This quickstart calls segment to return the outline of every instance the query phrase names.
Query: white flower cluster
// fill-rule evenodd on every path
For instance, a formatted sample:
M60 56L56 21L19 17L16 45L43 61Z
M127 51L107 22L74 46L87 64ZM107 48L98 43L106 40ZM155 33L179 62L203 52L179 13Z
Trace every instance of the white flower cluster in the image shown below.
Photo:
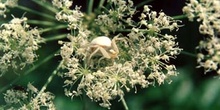
M105 11L97 16L97 19L95 21L98 26L99 24L100 31L102 31L105 35L109 35L109 30L111 30L111 32L115 32L116 30L123 29L125 28L124 23L124 22L128 22L130 24L131 21L130 20L135 13L135 8L133 8L133 2L130 0L127 2L123 0L108 0L108 4L113 6L113 8L108 10L109 11Z
M62 10L61 11L57 13L56 14L56 19L59 21L63 21L68 23L69 29L76 29L78 28L76 24L80 23L83 19L80 19L84 16L83 14L80 10L80 7L76 6L75 9L71 10L70 8L72 5L72 1L68 0L52 0L52 4L58 8Z
M119 52L115 59L111 59L105 58L102 52L105 54L112 53L117 53L112 47L113 43L110 43L111 47L106 47L100 44L100 52L95 53L90 60L90 55L94 52L98 45L91 47L93 39L100 35L94 35L100 32L92 32L95 30L88 30L84 28L87 27L91 29L90 25L84 27L83 21L81 20L77 22L72 22L76 28L72 28L75 33L66 37L71 41L58 41L62 45L60 53L63 60L62 68L65 69L63 74L60 75L67 79L64 81L65 87L65 94L70 97L78 96L85 92L88 97L92 100L99 102L101 106L108 108L111 106L110 101L118 97L124 97L124 91L130 92L129 91L139 85L144 88L152 84L153 86L157 81L160 86L165 80L169 80L170 76L174 76L177 74L175 66L169 63L171 58L176 58L182 49L180 49L175 41L176 37L168 34L162 34L161 31L165 29L172 31L179 29L178 21L176 21L162 12L151 11L149 7L145 6L143 12L140 17L140 21L137 22L132 20L132 17L135 13L135 9L131 0L109 0L108 3L111 3L115 7L97 16L97 18L92 26L97 26L92 28L100 30L107 35L112 32L116 31L119 29L128 28L125 26L129 24L129 31L126 37L122 34L108 36L113 39L117 37L121 40L116 40L116 45L119 50ZM82 16L78 16L72 19L83 19ZM72 86L78 82L80 82L76 88ZM102 44L106 41L98 41L94 43L100 42ZM80 10L76 9L74 10L77 12ZM130 30L130 26L134 27ZM102 17L107 16L106 19Z
M52 0L53 7L54 6L55 6L60 9L65 9L65 8L69 9L72 5L73 2L69 0Z
M101 106L109 108L111 104L110 101L111 100L118 96L123 96L124 94L123 90L124 88L129 92L131 87L132 88L136 87L136 85L142 85L140 86L145 87L149 84L144 74L134 71L134 68L129 61L121 63L118 63L114 62L114 64L109 64L110 60L104 60L100 61L101 65L105 65L104 67L102 66L97 66L99 61L99 59L92 59L94 63L90 65L87 65L87 61L88 49L87 47L89 43L88 38L89 40L89 32L84 31L85 35L87 36L83 36L79 34L77 35L79 36L74 36L68 35L68 39L70 39L70 42L59 41L60 44L62 44L60 55L62 56L63 60L63 68L69 70L62 75L62 76L66 78L65 83L64 81L65 87L69 87L70 86L72 88L76 81L80 80L80 84L79 82L77 89L65 89L65 94L70 97L81 95L84 91L90 99L99 102Z
M163 12L156 13L158 12L154 11L151 11L149 6L145 5L142 14L141 12L141 16L139 17L141 21L139 23L141 28L141 26L147 27L144 29L150 33L152 32L153 34L156 33L160 33L161 30L168 29L171 31L175 30L174 29L178 30L179 26L180 27L177 22L179 22L175 20L174 21L172 17L168 16Z
M65 91L67 96L73 97L73 96L82 94L83 89L84 90L89 98L95 101L100 102L100 106L108 108L111 106L110 100L113 100L115 97L120 96L124 96L124 94L123 87L128 93L130 90L130 88L134 88L136 85L140 85L145 88L148 84L146 80L145 81L146 78L144 74L141 74L133 70L131 63L127 62L123 64L115 63L112 65L107 66L103 68L99 68L98 70L93 72L82 68L79 70L85 70L83 71L79 71L82 77L77 89L72 91L66 89ZM78 72L78 75L75 69L74 74L72 70L71 74L68 74L71 79L65 81L66 85L70 85L74 83L73 82L72 79L76 79L79 74Z
M144 6L144 9L142 14L141 12L140 23L139 21L140 26L134 27L130 33L129 32L128 36L131 40L132 44L128 53L130 54L128 54L131 58L131 64L132 62L134 67L138 68L138 72L143 72L148 71L147 74L149 74L147 78L147 79L152 80L153 78L153 85L156 79L160 86L166 79L170 78L170 76L174 76L177 75L175 65L169 64L170 59L175 57L183 50L178 47L178 43L175 42L176 37L167 34L163 35L161 34L161 30L167 29L171 31L175 29L178 30L179 25L176 23L179 22L174 20L170 17L164 14L164 12L160 12L158 13L154 11L150 11L150 10L149 6Z
M219 73L220 75L220 67L219 69L220 63L219 64L220 60L220 39L216 37L212 37L204 41L200 41L199 46L197 47L200 51L200 53L198 53L197 58L198 56L197 61L199 64L198 68L199 67L203 67L205 69L205 73L208 72L212 71L216 71L218 75Z
M19 87L19 89L17 90L13 89L9 90L8 89L4 95L4 99L6 103L6 106L5 104L4 109L17 110L31 110L29 109L39 110L43 108L45 108L49 110L55 110L55 106L52 101L53 101L54 97L50 92L43 92L39 98L35 98L39 91L34 86L29 83L26 89Z
M1 66L0 67L1 74L7 71L10 67L14 69L21 69L27 65L27 64L31 64L36 60L37 56L35 53L36 49L37 51L39 47L38 43L42 42L42 39L39 32L36 28L31 29L29 25L26 23L27 19L25 17L20 19L18 18L13 18L9 23L5 23L0 26L0 50L1 54L0 63Z
M6 15L5 12L7 11L7 7L15 7L17 4L18 0L0 0L0 16L3 16L5 19Z
M206 37L202 42L201 40L198 47L197 45L197 50L198 48L199 52L197 56L197 61L199 65L198 67L202 67L205 69L205 73L208 72L213 71L217 71L218 74L220 74L219 65L220 61L218 57L219 57L219 48L220 50L219 38L217 37L220 32L220 1L218 0L190 0L187 4L183 9L183 11L192 22L194 18L198 19L196 20L201 23L199 27L199 32L204 35L207 35L207 39Z
M210 36L215 36L215 34L220 32L220 19L219 21L220 15L220 1L218 0L190 0L184 8L183 6L183 12L186 13L186 14L190 21L193 21L194 18L196 18L198 22L202 22L201 23L199 27L199 30L201 34L206 34Z

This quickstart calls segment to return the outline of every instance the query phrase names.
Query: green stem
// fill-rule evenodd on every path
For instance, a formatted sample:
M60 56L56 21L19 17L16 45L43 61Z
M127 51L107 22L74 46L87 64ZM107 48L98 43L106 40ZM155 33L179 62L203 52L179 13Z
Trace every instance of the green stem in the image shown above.
M24 74L22 74L11 82L11 83L7 85L0 89L0 93L4 92L6 90L12 85L13 85L17 82L22 78L24 78L25 75L29 74L35 70L43 64L47 62L53 58L54 56L54 54L56 54L58 51L54 53L48 56L40 62L35 65L31 68L27 70Z
M83 93L83 109L81 110L88 110L89 108L88 104L89 106L88 101L86 94L87 93Z
M136 5L136 8L139 8L155 0L144 0L144 1Z
M29 8L21 6L22 5L17 5L16 7L22 10L33 13L40 16L54 20L55 20L55 17L48 14L47 14L33 10Z
M67 35L65 34L61 34L63 35L52 36L54 37L45 38L44 42L45 41L46 42L58 40L66 38Z
M54 13L57 13L59 11L57 9L52 6L50 6L52 5L47 3L49 2L44 2L40 0L32 0L32 1L41 6L50 11Z
M129 110L129 109L123 96L119 96L121 97L121 100L125 110Z
M116 30L116 32L131 32L133 30L131 29L125 29L121 30Z
M47 32L53 30L54 31L55 30L67 28L67 26L65 25L58 25L58 26L44 29L40 31L42 33Z
M177 15L172 17L172 18L177 20L180 19L184 19L188 17L184 14L182 15Z
M38 99L41 95L46 89L49 84L50 84L54 77L58 72L58 71L60 68L62 64L62 61L61 61L58 66L53 72L50 77L49 77L47 81L41 89L35 98L36 99Z
M28 20L27 22L31 24L39 25L52 26L56 25L56 23L48 21L44 21L34 20Z
M88 15L91 14L93 7L94 0L88 0L89 2L87 12Z
M99 4L97 9L101 9L101 8L103 5L105 1L106 0L100 0Z
M192 57L197 58L197 55L194 54L189 52L183 51L181 51L181 54L186 55Z

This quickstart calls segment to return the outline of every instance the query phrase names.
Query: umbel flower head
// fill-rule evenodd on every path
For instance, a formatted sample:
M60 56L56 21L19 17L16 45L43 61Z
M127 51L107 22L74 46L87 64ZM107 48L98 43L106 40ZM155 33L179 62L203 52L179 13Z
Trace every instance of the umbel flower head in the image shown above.
M32 28L26 23L27 19L28 18L22 17L24 18L13 18L9 23L5 23L0 26L0 53L1 51L0 58L0 70L1 74L6 72L9 68L17 69L21 69L25 67L28 64L32 64L35 60L37 57L37 55L35 53L36 49L37 51L39 47L38 43L42 42L42 39L39 32L36 28Z
M131 41L129 42L132 43L132 44L127 54L131 57L131 62L136 69L138 70L137 72L145 73L146 71L150 72L147 78L147 79L151 80L153 79L152 85L153 84L154 84L156 80L159 84L159 85L163 83L167 78L168 80L170 76L174 76L177 75L175 65L169 64L170 59L175 57L179 54L182 49L178 48L178 43L175 42L176 37L172 35L166 34L165 35L161 34L161 30L167 29L168 30L172 31L176 29L177 31L179 26L177 23L179 22L174 20L163 12L156 13L158 12L154 11L151 11L149 7L150 6L145 5L140 17L140 21L137 26L132 28L131 32L127 35Z
M219 65L220 62L219 57L219 39L217 36L219 35L220 31L220 6L220 1L218 0L190 0L187 4L183 9L183 11L192 22L194 18L197 19L198 22L200 22L199 31L202 34L207 36L204 40L200 41L199 46L198 44L197 48L199 51L199 53L197 55L197 61L199 65L198 67L203 67L205 71L205 73L212 71L217 71L218 74L220 74Z
M211 36L215 36L215 33L219 33L220 31L220 19L219 21L220 15L220 1L218 0L189 0L189 3L184 7L183 8L183 12L186 14L190 21L193 21L194 18L197 19L198 22L202 22L201 23L199 27L199 30L201 34L205 34Z
M5 19L6 15L5 12L7 11L7 7L15 7L17 4L18 0L0 0L0 16L3 16Z
M109 4L115 7L107 11L103 11L103 13L100 13L95 20L96 24L97 25L99 26L99 30L106 35L109 35L111 31L112 32L114 33L116 30L120 29L124 29L125 27L124 23L126 22L126 23L130 25L131 23L131 21L130 21L134 14L135 14L136 10L133 6L133 1L131 0L126 0L128 1L122 0L108 0L108 4Z
M220 75L220 67L219 69L220 63L220 39L217 37L213 37L209 38L203 41L200 41L199 46L197 46L197 48L199 51L198 56L197 54L198 59L197 57L197 61L199 64L198 68L199 67L203 67L205 69L205 73L208 72L212 71L216 71L218 75L219 73Z
M81 18L83 17L83 13L80 11L80 7L76 6L74 10L71 10L70 8L72 5L72 1L68 0L53 0L52 3L54 6L62 10L55 14L57 15L55 16L58 21L64 21L68 23L69 30L70 29L76 29L78 28L76 24L79 24L82 20Z
M180 49L175 41L176 37L168 34L162 34L161 31L165 29L172 31L174 30L178 30L179 26L177 21L168 16L163 12L158 13L150 10L149 6L144 6L144 9L140 17L139 21L134 21L132 17L135 13L135 9L131 0L109 0L106 2L115 7L113 7L107 11L106 10L96 17L92 25L85 26L83 19L84 15L75 17L82 20L70 23L76 28L69 28L74 30L75 34L68 34L69 41L58 41L62 45L60 53L63 60L62 63L62 67L65 71L60 75L67 80L64 81L65 93L67 96L72 97L80 95L84 92L92 100L98 102L102 107L110 108L111 104L110 101L118 97L123 97L125 92L129 92L130 90L139 86L143 88L150 86L148 85L162 84L167 80L171 83L170 76L177 76L175 65L170 64L170 59L175 58L179 54L182 49ZM109 35L111 33L116 33L117 30L122 30L125 29L131 30L126 34L122 33ZM78 9L67 11L68 12L75 12L80 13ZM74 88L74 84L78 84L76 88ZM69 0L62 0L67 2ZM101 33L105 35L98 35ZM97 30L102 32L96 32ZM68 22L68 20L63 20ZM120 25L113 25L118 24Z
M39 110L43 108L46 108L48 110L55 110L55 106L53 102L54 98L55 98L53 94L49 92L45 92L41 93L41 96L36 98L37 94L39 93L38 89L33 86L33 85L29 83L27 86L27 89L20 87L16 90L17 89L13 89L7 90L5 94L4 95L4 99L6 103L6 105L2 108L9 110L31 110L29 109Z

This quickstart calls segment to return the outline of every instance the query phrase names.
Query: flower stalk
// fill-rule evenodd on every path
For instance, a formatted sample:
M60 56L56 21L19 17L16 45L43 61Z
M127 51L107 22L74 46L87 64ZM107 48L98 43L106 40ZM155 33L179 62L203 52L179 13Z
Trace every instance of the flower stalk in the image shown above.
M54 16L52 16L48 14L36 11L30 8L19 5L15 7L17 7L17 8L31 13L44 17L52 20L55 20Z
M35 98L35 99L39 99L37 98L41 97L42 93L45 92L45 91L47 87L51 82L53 79L57 74L59 69L60 69L63 62L61 61L57 67L52 73L49 78L48 78L46 82L41 89Z
M124 107L124 110L129 110L129 109L126 102L124 98L124 96L120 96L121 98L122 103Z

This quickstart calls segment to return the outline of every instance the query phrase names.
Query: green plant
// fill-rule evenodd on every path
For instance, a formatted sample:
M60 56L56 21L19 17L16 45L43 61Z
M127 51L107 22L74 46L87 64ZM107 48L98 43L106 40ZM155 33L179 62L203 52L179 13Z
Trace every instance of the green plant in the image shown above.
M63 81L60 85L63 90L65 95L73 99L77 96L83 96L86 101L86 96L91 100L97 102L102 107L111 109L111 101L118 99L122 104L125 110L129 109L124 97L131 91L136 93L141 89L151 86L162 86L166 81L169 85L173 80L173 75L178 77L178 73L175 62L173 63L179 54L186 55L190 57L197 58L198 67L203 67L205 73L214 71L219 74L219 51L220 47L218 35L220 30L219 25L219 7L220 1L216 0L191 0L186 2L186 6L182 7L184 15L172 16L168 16L164 11L153 11L152 6L148 5L153 0L148 0L138 3L131 0L100 0L96 6L94 0L87 0L86 11L82 11L83 7L76 5L75 1L67 0L53 0L49 1L43 0L37 0L25 1L28 5L24 5L21 1L13 0L1 0L0 5L0 14L3 18L0 29L0 64L1 78L18 77L9 84L7 84L0 88L0 93L5 92L4 97L6 104L2 105L2 109L56 109L56 105L52 102L57 95L52 91L47 93L46 91L51 83L51 86L56 75ZM188 17L190 22L196 19L200 24L198 29L201 34L205 36L205 39L201 40L198 46L193 48L197 49L197 55L184 51L184 48L179 48L178 38L175 34L185 26L181 20ZM18 87L14 85L29 75L39 73L35 70L46 68L50 74L39 91L31 82L40 81L32 76L33 80L26 80L22 83L28 83L26 87ZM23 10L19 17L13 13L16 9ZM35 9L29 6L31 3L41 7L40 9ZM56 67L48 66L56 63ZM17 76L10 75L13 71ZM53 58L57 58L55 61L49 61ZM11 11L12 16L8 15L9 11ZM49 52L50 49L57 52Z

